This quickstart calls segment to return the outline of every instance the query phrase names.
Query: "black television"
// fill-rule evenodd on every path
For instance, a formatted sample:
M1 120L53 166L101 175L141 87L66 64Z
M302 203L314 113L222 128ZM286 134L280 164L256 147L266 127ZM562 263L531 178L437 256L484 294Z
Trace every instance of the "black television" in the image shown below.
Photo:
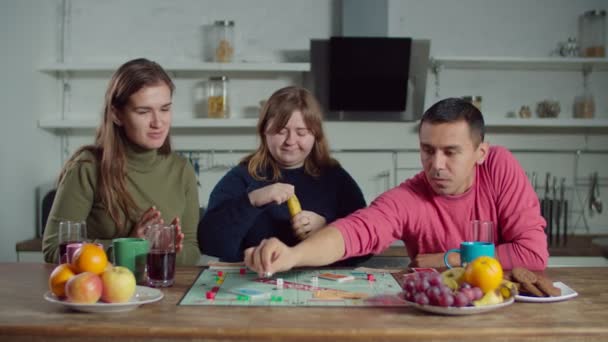
M408 83L412 42L412 38L366 37L331 37L329 43L329 81L328 107L330 111L368 111L401 112L405 111L407 102Z

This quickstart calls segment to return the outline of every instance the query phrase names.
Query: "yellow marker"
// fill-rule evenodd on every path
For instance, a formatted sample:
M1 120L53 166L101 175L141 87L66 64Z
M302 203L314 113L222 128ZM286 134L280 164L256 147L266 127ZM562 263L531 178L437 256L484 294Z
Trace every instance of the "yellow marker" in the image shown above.
M293 217L302 211L302 209L298 198L294 195L288 199L287 202L288 209L291 217Z

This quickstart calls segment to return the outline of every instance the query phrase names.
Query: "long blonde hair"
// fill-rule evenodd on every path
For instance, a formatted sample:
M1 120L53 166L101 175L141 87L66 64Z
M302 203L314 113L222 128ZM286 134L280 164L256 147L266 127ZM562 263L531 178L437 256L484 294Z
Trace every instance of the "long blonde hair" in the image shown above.
M102 121L97 130L94 144L81 147L76 151L66 163L59 177L60 183L65 176L67 169L77 162L92 162L85 160L77 160L78 156L84 151L92 153L99 166L98 171L97 186L99 199L118 228L126 229L126 222L130 219L135 219L139 209L132 197L127 191L126 180L126 146L129 140L123 128L113 122L113 111L119 113L124 110L129 101L130 97L144 87L165 84L170 88L172 95L175 88L171 79L160 65L144 58L129 61L122 65L113 75L108 85L105 96ZM164 143L158 150L159 154L171 154L171 145L169 134ZM122 213L124 221L120 222Z
M272 94L261 110L257 126L257 133L260 140L260 144L255 152L245 157L241 162L247 165L249 174L256 180L265 180L278 181L281 176L280 168L277 162L272 156L267 146L266 133L276 134L286 125L294 111L300 111L307 127L316 140L310 153L306 158L304 164L304 169L306 173L315 177L319 177L323 168L339 164L336 160L330 157L328 143L323 130L323 115L319 103L309 91L300 87L290 86L278 90Z

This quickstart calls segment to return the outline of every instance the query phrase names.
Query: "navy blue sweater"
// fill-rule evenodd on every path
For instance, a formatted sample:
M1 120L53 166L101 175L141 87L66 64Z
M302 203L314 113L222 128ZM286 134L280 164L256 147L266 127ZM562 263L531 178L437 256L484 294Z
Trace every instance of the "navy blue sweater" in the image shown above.
M246 165L241 164L230 170L215 187L211 193L207 209L198 225L198 244L202 253L218 257L223 261L235 262L243 260L243 252L246 248L258 245L262 239L277 237L289 246L295 246L299 241L291 227L290 217L286 204L278 205L274 203L259 207L252 206L247 193L274 183L267 181L257 181L248 173ZM305 173L303 168L282 170L280 182L294 185L296 195L301 203L302 209L314 212L322 216L330 223L366 206L362 192L350 175L340 165L326 170L316 178ZM347 266L353 263L342 263Z

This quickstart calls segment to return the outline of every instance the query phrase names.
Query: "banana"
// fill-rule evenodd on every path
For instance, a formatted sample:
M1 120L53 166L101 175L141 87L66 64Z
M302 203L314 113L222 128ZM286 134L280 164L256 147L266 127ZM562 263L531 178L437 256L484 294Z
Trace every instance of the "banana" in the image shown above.
M493 290L495 291L490 291L485 294L484 295L481 299L472 302L475 307L491 305L499 304L503 302L503 298L499 291L497 290Z
M454 291L458 290L459 287L463 280L463 276L465 271L465 269L461 267L454 267L456 268L449 269L441 273L442 280L444 284Z
M518 293L518 288L516 284L508 280L503 279L498 289L498 290L504 299L508 299L517 295Z
M294 195L288 199L287 202L287 206L291 217L293 217L302 211L302 209L298 198Z

